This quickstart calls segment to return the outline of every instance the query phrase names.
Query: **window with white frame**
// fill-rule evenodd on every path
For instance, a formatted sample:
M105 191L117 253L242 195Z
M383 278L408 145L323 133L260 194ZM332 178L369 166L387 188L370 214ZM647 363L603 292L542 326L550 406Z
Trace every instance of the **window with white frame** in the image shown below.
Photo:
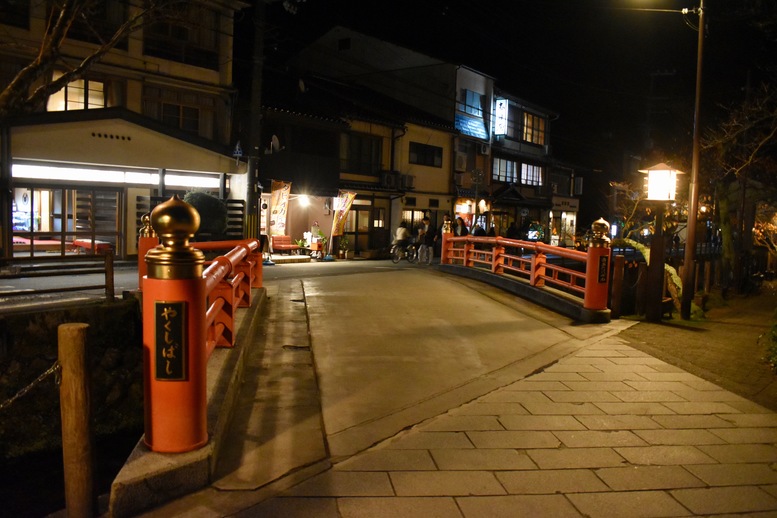
M84 78L75 80L67 84L61 89L50 96L47 105L47 111L66 111L105 108L106 104L105 88L103 82ZM63 76L63 72L55 72L52 79L55 80Z
M466 89L462 89L458 110L481 118L484 114L482 109L484 96L482 94Z
M546 120L541 116L527 112L523 112L523 123L522 140L533 144L544 145L546 139L545 134Z
M523 185L536 186L543 186L543 167L531 164L523 163L521 166L521 182Z
M208 5L198 5L193 2L186 5L186 11L182 15L181 21L159 21L148 26L144 31L144 53L148 55L214 70L219 70L219 13Z
M493 180L509 183L517 183L518 180L516 162L502 158L494 158L493 162L492 177Z
M171 90L156 87L146 86L143 92L143 114L161 121L165 124L207 138L214 138L215 112L216 101L213 97L196 93Z

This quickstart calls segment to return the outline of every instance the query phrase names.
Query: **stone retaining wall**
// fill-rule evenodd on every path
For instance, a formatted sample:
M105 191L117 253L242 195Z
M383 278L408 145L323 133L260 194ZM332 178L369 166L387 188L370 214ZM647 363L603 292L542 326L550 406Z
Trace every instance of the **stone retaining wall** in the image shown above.
M60 324L74 322L90 324L87 333L88 362L91 367L93 429L96 437L143 426L143 369L142 328L139 302L133 298L110 303L87 303L83 305L41 311L0 315L0 406L27 386L57 362L58 354L57 329ZM28 392L0 411L0 458L15 458L30 453L53 450L61 447L61 432L59 392L54 376L48 376Z

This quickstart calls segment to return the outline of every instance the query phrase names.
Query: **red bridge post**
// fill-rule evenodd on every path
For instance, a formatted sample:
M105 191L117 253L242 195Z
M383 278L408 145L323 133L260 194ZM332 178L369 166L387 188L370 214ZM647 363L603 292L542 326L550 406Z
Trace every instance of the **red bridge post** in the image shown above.
M609 229L609 223L602 218L592 224L593 237L589 243L587 254L585 289L583 308L590 310L607 310L610 274L610 258L611 254L610 239L606 236Z
M153 452L178 453L197 449L207 444L206 373L207 364L205 316L206 310L205 282L203 276L204 254L187 243L199 227L201 217L193 207L175 196L153 209L150 220L162 243L145 254L148 272L143 281L143 315L145 443Z

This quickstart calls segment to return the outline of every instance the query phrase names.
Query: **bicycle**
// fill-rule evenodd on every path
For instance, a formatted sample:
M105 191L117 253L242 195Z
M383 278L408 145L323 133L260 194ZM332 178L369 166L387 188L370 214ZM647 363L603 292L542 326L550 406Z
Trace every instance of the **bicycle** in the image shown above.
M396 244L392 245L391 252L391 258L392 262L396 264L400 262L403 257L410 263L413 263L417 258L417 252L416 247L413 243L409 243L403 246L401 246Z

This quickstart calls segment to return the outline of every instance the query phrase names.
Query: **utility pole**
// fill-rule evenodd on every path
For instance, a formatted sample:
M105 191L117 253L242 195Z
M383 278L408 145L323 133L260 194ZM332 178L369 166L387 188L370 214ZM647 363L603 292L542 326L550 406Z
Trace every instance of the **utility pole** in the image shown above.
M254 29L254 42L252 55L251 104L250 113L247 172L247 205L245 238L258 237L260 233L261 199L262 192L258 176L259 155L261 151L262 93L264 54L265 6L264 0L257 0L254 5L253 21Z
M689 320L691 315L691 303L695 294L695 266L696 244L696 231L699 191L698 179L699 175L700 149L700 115L702 71L705 15L704 0L700 0L700 5L698 9L699 17L697 57L695 101L693 132L693 140L692 163L689 191L689 204L687 230L683 267L682 282L681 315L682 320Z

